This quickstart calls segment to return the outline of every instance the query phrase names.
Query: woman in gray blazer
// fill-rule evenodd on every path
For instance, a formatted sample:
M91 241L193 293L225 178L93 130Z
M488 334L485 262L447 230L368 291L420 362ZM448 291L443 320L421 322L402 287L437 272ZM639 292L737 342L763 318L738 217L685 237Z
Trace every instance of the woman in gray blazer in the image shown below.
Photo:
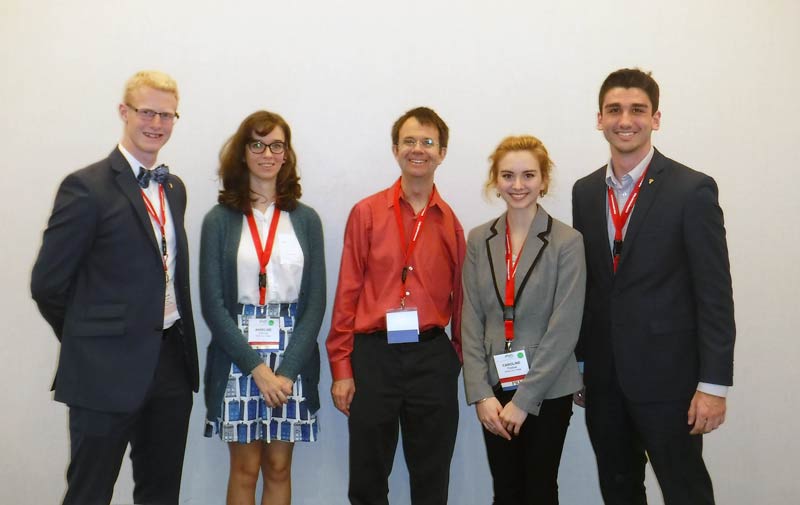
M228 445L231 463L226 503L254 503L259 473L264 477L263 503L289 504L291 499L291 465L294 442L315 442L318 430L315 414L319 407L318 388L320 360L317 338L325 308L326 285L322 229L317 212L298 201L301 191L289 126L278 114L260 110L247 117L221 151L219 172L223 187L219 195L219 202L204 218L201 239L200 269L202 312L211 332L205 375L206 436L219 435Z
M579 232L550 216L536 201L546 193L550 182L552 163L543 144L532 135L504 138L489 159L491 163L486 189L493 190L506 204L506 213L470 231L463 275L464 300L462 318L462 335L465 389L468 403L475 405L478 418L482 425L494 490L494 504L558 504L557 476L562 449L572 411L572 394L582 388L581 378L574 355L581 322L586 278L583 242Z

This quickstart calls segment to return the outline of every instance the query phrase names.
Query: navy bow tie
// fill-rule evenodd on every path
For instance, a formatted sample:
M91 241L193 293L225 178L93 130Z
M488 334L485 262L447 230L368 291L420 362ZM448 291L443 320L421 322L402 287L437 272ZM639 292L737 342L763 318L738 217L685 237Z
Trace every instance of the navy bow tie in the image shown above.
M159 184L163 184L167 179L169 175L169 169L166 165L162 164L152 170L147 170L143 167L140 167L137 177L137 181L141 188L147 188L151 180L152 180Z

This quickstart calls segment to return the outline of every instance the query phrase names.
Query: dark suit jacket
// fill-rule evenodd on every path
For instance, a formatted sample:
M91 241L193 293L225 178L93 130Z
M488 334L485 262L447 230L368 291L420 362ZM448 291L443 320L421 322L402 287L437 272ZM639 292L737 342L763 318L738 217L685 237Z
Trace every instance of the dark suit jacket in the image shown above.
M718 203L718 189L712 178L669 159L656 150L629 222L618 271L614 276L607 227L607 194L604 167L577 181L573 189L573 226L584 235L588 274L584 318L576 356L585 362L584 380L589 396L592 389L606 389L616 377L625 395L633 401L653 400L668 401L689 399L699 382L732 386L735 328L730 271L722 211Z
M69 405L110 412L130 412L141 406L153 378L161 347L164 308L165 280L161 255L137 182L127 161L116 148L107 158L66 176L58 191L54 206L32 274L31 291L40 311L62 343L55 383L55 399ZM176 176L171 175L164 187L174 223L177 248L175 284L187 366L194 391L198 386L198 370L195 335L190 297L188 249L183 219L186 205L185 186Z

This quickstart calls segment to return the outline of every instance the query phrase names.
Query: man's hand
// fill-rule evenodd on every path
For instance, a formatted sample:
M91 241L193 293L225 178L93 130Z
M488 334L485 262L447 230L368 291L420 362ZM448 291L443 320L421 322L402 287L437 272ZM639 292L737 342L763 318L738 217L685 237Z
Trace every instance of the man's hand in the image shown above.
M691 401L688 413L688 425L693 426L690 432L693 435L710 433L724 423L726 411L726 398L712 395L698 391L696 391Z
M504 409L496 397L490 397L475 404L477 417L485 429L491 433L502 437L511 441L511 436L505 428L500 419L499 414Z
M331 392L335 407L349 418L350 412L350 406L354 396L355 388L354 379L350 378L333 381Z

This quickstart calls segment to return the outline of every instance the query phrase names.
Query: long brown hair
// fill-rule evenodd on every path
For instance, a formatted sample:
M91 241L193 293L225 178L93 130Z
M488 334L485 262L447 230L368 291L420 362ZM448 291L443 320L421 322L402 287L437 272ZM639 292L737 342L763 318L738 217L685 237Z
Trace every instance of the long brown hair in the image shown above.
M291 143L291 130L286 121L278 114L262 110L249 115L240 125L236 132L223 146L220 152L220 163L218 174L224 187L219 192L218 203L248 214L252 213L252 203L256 200L251 197L249 170L245 160L246 145L252 140L253 133L262 136L267 135L279 126L285 134L285 160L278 173L276 180L276 207L282 210L293 211L297 206L297 202L302 193L296 168L297 159Z

